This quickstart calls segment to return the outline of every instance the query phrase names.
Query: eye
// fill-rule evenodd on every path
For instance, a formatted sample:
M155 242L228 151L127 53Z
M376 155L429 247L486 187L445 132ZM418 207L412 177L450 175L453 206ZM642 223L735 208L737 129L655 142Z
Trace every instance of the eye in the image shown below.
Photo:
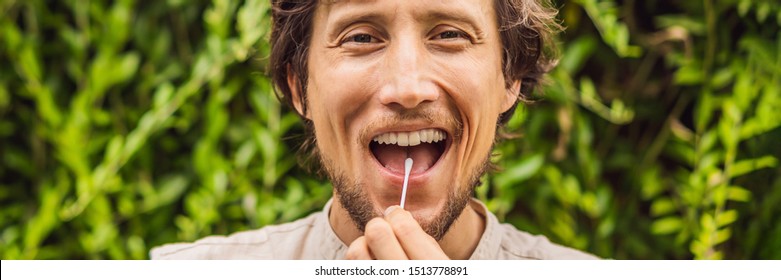
M436 27L430 32L429 42L430 46L439 50L449 52L455 52L464 50L475 44L472 36L464 30L451 25L447 25L443 24Z
M345 38L344 43L361 43L363 44L368 43L372 43L377 42L377 39L372 36L368 34L357 34Z
M451 39L462 38L466 38L466 35L462 32L457 31L453 30L449 30L438 34L436 37L439 39Z
M370 25L358 25L347 30L341 36L338 46L345 54L356 56L364 55L372 53L384 47L385 43L383 33L378 31L378 29Z

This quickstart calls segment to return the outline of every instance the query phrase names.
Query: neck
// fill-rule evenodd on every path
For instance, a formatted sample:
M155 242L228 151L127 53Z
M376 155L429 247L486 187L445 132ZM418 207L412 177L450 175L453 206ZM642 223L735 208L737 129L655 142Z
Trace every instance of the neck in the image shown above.
M472 208L472 203L469 202L457 219L453 223L445 235L438 243L446 255L451 259L469 259L476 248L485 229L485 218ZM336 235L344 244L348 245L363 234L355 225L347 212L338 201L338 197L334 196L329 215L329 222Z
M469 201L467 205L442 239L438 242L440 246L450 259L457 259L462 260L469 259L478 245L483 233L485 229L485 221L484 217L476 212Z

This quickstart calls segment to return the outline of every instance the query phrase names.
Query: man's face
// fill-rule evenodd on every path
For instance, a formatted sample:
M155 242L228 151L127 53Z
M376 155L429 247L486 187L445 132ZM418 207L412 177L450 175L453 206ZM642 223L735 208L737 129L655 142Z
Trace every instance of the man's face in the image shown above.
M312 35L308 55L307 116L313 123L321 159L334 184L337 199L361 228L371 217L380 215L385 208L399 204L404 176L404 161L408 156L414 160L407 193L406 207L430 234L438 230L443 233L465 205L475 183L484 170L494 139L498 116L513 105L519 83L507 90L502 70L502 49L492 0L418 1L377 0L373 1L340 1L318 4L313 22Z

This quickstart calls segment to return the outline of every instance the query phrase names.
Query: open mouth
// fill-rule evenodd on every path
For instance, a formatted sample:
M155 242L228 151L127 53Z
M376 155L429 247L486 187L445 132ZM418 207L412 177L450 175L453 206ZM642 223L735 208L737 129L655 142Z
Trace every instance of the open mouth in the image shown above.
M387 169L395 173L404 173L404 162L406 158L412 158L414 162L411 173L416 174L422 173L428 170L438 162L444 153L447 147L447 133L438 129L422 129L422 130L407 132L390 132L381 134L374 137L369 146L372 153L379 163Z

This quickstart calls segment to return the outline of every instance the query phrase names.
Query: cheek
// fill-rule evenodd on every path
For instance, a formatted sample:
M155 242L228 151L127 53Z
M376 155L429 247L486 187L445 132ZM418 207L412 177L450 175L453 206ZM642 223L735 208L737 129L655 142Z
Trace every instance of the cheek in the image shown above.
M451 97L461 113L468 118L466 121L479 124L488 123L494 124L500 112L499 108L504 94L504 82L500 66L496 63L492 63L492 59L481 59L477 56L469 56L461 59L442 60L438 66L441 72L441 77L444 77ZM459 61L455 64L453 61Z
M489 153L493 143L499 112L500 102L504 92L504 83L499 64L494 63L488 58L489 54L480 59L476 56L468 59L462 59L458 63L454 63L442 61L442 65L439 65L443 79L447 79L445 84L449 87L448 91L459 114L464 126L462 142L458 146L460 157L460 164L462 170L472 170L475 164L481 164Z
M369 102L373 88L372 77L369 67L356 67L356 63L328 63L329 67L318 67L325 64L316 61L314 67L310 67L310 73L318 73L309 77L308 86L308 102L313 121L317 130L318 143L336 145L336 144L349 145L355 134L353 130L357 127L356 122L361 121L360 115Z

